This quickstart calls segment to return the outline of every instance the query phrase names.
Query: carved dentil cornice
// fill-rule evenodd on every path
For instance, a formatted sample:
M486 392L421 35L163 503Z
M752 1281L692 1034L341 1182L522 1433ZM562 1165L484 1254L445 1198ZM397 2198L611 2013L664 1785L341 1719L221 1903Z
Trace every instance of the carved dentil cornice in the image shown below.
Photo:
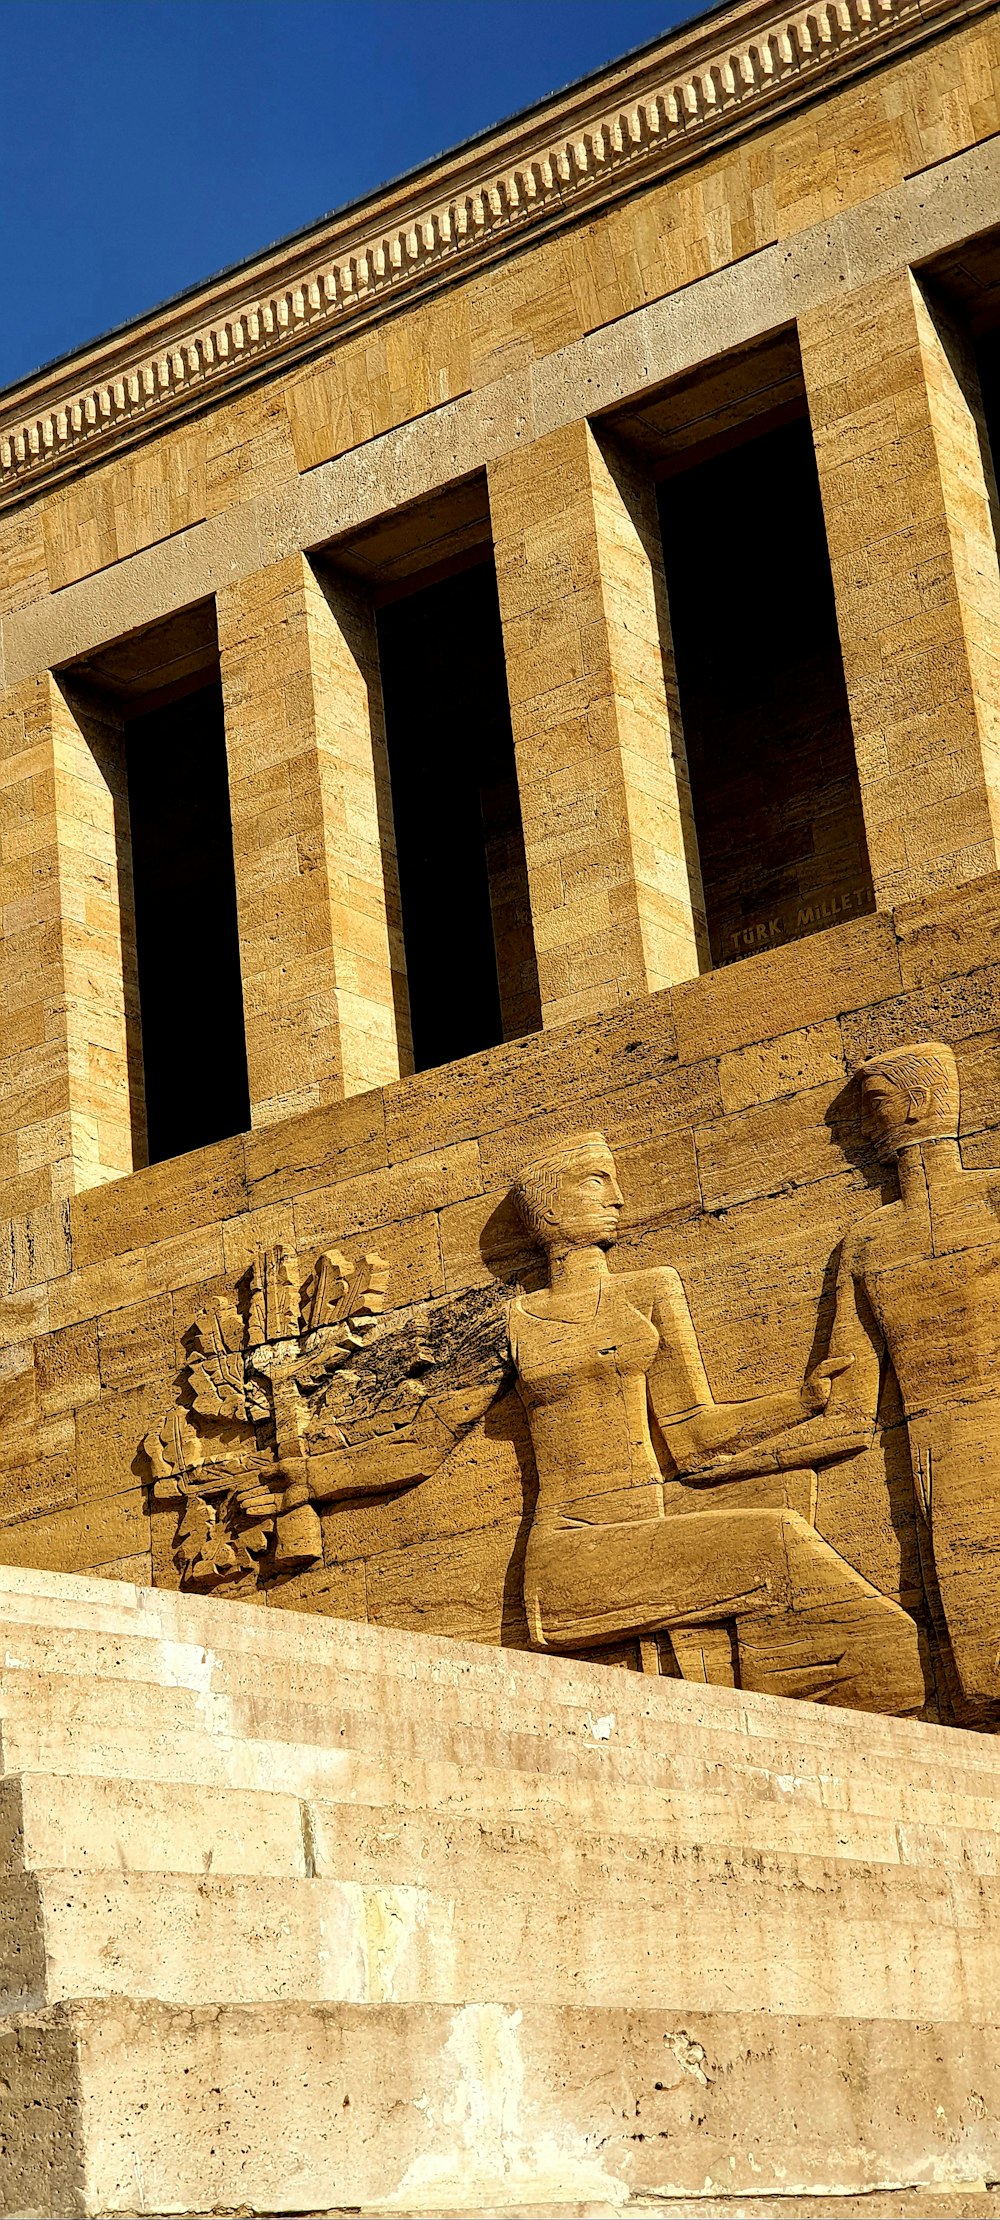
M530 236L565 224L698 157L713 141L729 139L851 75L995 5L995 0L826 0L790 9L767 0L737 0L737 4L694 23L368 199L13 387L0 400L0 506L22 499L39 483L66 476L235 387L307 357L331 340L518 247Z

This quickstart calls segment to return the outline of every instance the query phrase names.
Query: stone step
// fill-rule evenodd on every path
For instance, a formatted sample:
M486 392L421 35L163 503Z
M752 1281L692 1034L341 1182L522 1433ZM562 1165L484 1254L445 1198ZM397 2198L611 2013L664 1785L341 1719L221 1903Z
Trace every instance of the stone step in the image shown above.
M168 1683L187 1666L180 1653L190 1647L229 1656L290 1661L295 1668L326 1665L359 1675L366 1690L374 1677L389 1679L395 1695L406 1680L429 1692L440 1685L479 1694L492 1707L499 1687L508 1706L522 1697L531 1706L557 1706L597 1717L613 1709L618 1721L650 1717L744 1736L774 1736L775 1699L626 1672L569 1659L514 1651L395 1631L387 1645L385 1629L225 1600L136 1587L130 1584L0 1566L0 1640L10 1647L23 1627L49 1628L59 1635L107 1633L164 1649L163 1677ZM866 1715L865 1747L870 1756L904 1754L906 1760L938 1765L950 1749L949 1767L997 1770L994 1737L921 1723ZM857 1714L831 1706L794 1705L796 1742L801 1748L855 1750ZM205 1659L193 1663L194 1676L207 1670Z
M457 1868L449 1891L302 1877L43 1872L0 1878L0 2013L74 1999L119 1996L191 2005L280 2001L461 2002L629 2005L678 2013L724 2010L985 2021L995 2011L1000 1977L1000 1883L898 1868L842 1868L821 1860L740 1858L691 1848L677 1852L660 1893L609 1876L603 1892L576 1895L556 1877L546 1883L538 1870L487 1894Z
M287 2212L290 2189L301 2213L362 2210L425 2220L449 2211L642 2211L688 2195L701 2213L758 2209L777 2190L780 2211L794 2211L793 2198L828 2189L840 2162L877 2211L892 2209L872 2193L902 2181L928 2188L910 2209L927 2219L940 2184L995 2179L1000 2169L1000 2045L996 2026L798 2017L591 2007L297 2004L192 2008L118 2000L78 2001L0 2023L0 2208L60 2220L68 2213Z
M0 1780L0 1874L53 1868L80 1874L110 1871L293 1876L314 1872L322 1877L443 1889L453 1885L456 1867L486 1890L541 1874L577 1891L600 1892L613 1876L649 1888L667 1870L677 1847L696 1846L739 1853L921 1867L985 1875L1000 1872L1000 1833L939 1826L904 1827L892 1819L838 1813L800 1800L742 1802L725 1795L674 1794L644 1799L602 1795L596 1803L555 1806L529 1795L519 1815L502 1776L492 1799L466 1793L466 1809L449 1808L436 1781L422 1803L408 1805L385 1796L370 1804L263 1791L89 1775L32 1773Z
M961 1826L981 1834L997 1826L998 1799L966 1792L983 1785L987 1776L959 1774L954 1787L948 1769L889 1767L879 1758L831 1773L785 1771L788 1749L779 1745L776 1768L762 1764L767 1747L758 1737L750 1752L724 1735L717 1759L710 1733L658 1736L665 1749L637 1746L622 1732L603 1740L566 1733L488 1733L467 1727L437 1730L433 1719L425 1730L418 1718L393 1723L391 1767L384 1761L385 1715L374 1711L327 1718L321 1706L281 1700L250 1702L151 1683L132 1686L123 1725L121 1692L114 1683L22 1671L0 1674L0 1743L3 1773L80 1771L146 1781L166 1778L302 1794L360 1795L364 1801L398 1800L400 1774L420 1785L429 1768L491 1777L502 1809L524 1800L515 1775L531 1775L533 1796L538 1780L578 1780L582 1786L655 1797L677 1793L787 1806L791 1802L912 1827ZM359 1786L367 1758L379 1768L380 1787L375 1797ZM778 1723L789 1708L778 1699L769 1699Z
M700 1779L708 1753L717 1753L721 1765L822 1785L823 1796L836 1795L836 1756L775 1732L810 1707L768 1704L771 1733L740 1738L727 1726L693 1724L656 1696L657 1682L643 1711L593 1713L583 1705L512 1701L509 1691L439 1674L426 1688L412 1676L363 1675L344 1668L338 1651L320 1661L262 1657L249 1648L231 1653L217 1642L211 1649L101 1632L19 1627L15 1633L0 1620L0 1690L24 1673L26 1687L38 1686L38 1675L55 1674L67 1689L74 1678L102 1685L117 1716L122 1680L140 1689L186 1690L195 1700L199 1718L259 1737L290 1738L274 1705L295 1704L298 1717L318 1716L323 1740L337 1721L356 1744L359 1708L365 1721L361 1736L371 1735L371 1719L390 1703L394 1718L419 1726L421 1740L432 1731L477 1730L543 1736L554 1749L567 1734L588 1744L602 1739L657 1753L671 1744L674 1765L679 1761L678 1728L687 1727L687 1745L697 1748ZM932 1778L936 1795L948 1784L967 1789L974 1772L977 1793L1000 1797L1000 1751L995 1738L938 1731L937 1755L912 1753L907 1763L907 1776L914 1790ZM850 1779L898 1780L898 1761L892 1751L854 1751ZM975 1765L963 1755L967 1744L973 1744ZM615 1674L615 1682L641 1677Z
M1000 2059L992 2017L1000 1987L1000 1753L989 1739L572 1664L306 1620L294 1614L127 1589L40 1576L0 1594L0 2001L11 2016L0 2027L0 2208L57 2213L287 2206L290 2181L299 2208L420 2211L516 2205L607 2205L829 2186L832 2151L845 2153L845 2184L988 2177L1000 2170Z
M347 1710L370 1717L391 1702L394 1718L452 1729L494 1728L498 1720L522 1733L620 1747L624 1738L636 1749L679 1748L684 1738L701 1749L708 1743L746 1768L764 1757L779 1769L836 1772L836 1751L815 1746L815 1719L826 1720L828 1707L784 1704L767 1697L743 1698L732 1690L707 1691L722 1700L717 1711L705 1704L705 1693L676 1682L652 1680L641 1714L617 1711L597 1714L582 1705L513 1704L506 1690L486 1708L465 1701L465 1690L432 1683L422 1702L419 1685L342 1673L337 1664L316 1668L274 1666L251 1655L139 1644L160 1661L158 1671L128 1683L156 1717L157 1692L167 1692L169 1702L189 1696L197 1704L199 1716L222 1727L237 1714L226 1705L241 1706L240 1718L254 1731L249 1707L295 1703L300 1718L315 1713L325 1726ZM0 1667L0 1690L38 1687L49 1676L70 1696L74 1680L120 1716L116 1658L82 1636L79 1647L63 1636L58 1660L30 1655L31 1639L14 1640L0 1620L0 1636L7 1634ZM962 1784L1000 1793L1000 1752L995 1738L936 1728L929 1746L914 1727L915 1745L904 1753L907 1772ZM846 1722L855 1741L841 1741L840 1752L850 1751L852 1768L898 1777L898 1754L867 1733L860 1751L852 1724L858 1714L830 1710L828 1715L841 1734ZM731 1709L735 1700L756 1706L755 1734L739 1731ZM604 1673L603 1687L628 1685L644 1676ZM562 1668L572 1683L577 1669L568 1663ZM866 1720L866 1727L906 1723ZM687 1716L691 1696L696 1699L696 1717ZM965 1758L971 1745L974 1766Z
M422 1806L416 1810L382 1801L372 1806L316 1798L302 1807L315 1872L375 1885L376 1880L442 1889L454 1885L456 1866L466 1887L474 1873L477 1887L527 1886L537 1873L578 1893L592 1895L624 1882L648 1891L670 1885L677 1854L696 1847L707 1855L785 1863L790 1858L852 1865L918 1868L988 1878L1000 1875L1000 1832L954 1828L904 1828L885 1820L849 1819L809 1807L758 1805L748 1810L725 1798L669 1796L647 1826L640 1823L646 1816L630 1806L628 1832L618 1811L615 1830L589 1823L588 1813L545 1815L533 1808L518 1819L507 1810L492 1816Z
M155 1872L290 1876L306 1874L308 1810L297 1796L278 1792L82 1774L38 1773L0 1779L0 1875L48 1868L75 1872Z
M473 1766L455 1761L406 1761L363 1752L217 1736L182 1729L156 1736L122 1727L113 1740L97 1740L85 1722L75 1727L32 1717L3 1727L4 1771L111 1779L144 1784L167 1781L197 1789L265 1791L299 1799L321 1797L340 1803L399 1805L414 1811L515 1818L539 1814L559 1824L669 1835L674 1792L671 1776L652 1783L623 1778L622 1768L597 1768L588 1779L575 1774ZM925 1795L887 1783L881 1813L861 1812L864 1822L876 1817L902 1830L906 1858L919 1854L920 1830L959 1827L972 1837L996 1838L996 1809L982 1800ZM716 1774L711 1794L691 1785L683 1790L682 1815L703 1797L711 1812L718 1806L722 1838L755 1836L738 1783L721 1795ZM841 1807L805 1794L793 1783L786 1798L759 1799L759 1822L767 1827L772 1813L795 1808L837 1814ZM989 1851L975 1863L990 1866Z

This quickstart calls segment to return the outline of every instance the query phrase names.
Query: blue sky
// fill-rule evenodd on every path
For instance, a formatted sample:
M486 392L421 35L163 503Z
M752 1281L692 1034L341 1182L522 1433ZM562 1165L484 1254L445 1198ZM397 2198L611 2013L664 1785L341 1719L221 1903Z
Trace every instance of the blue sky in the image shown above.
M0 335L0 386L97 335L703 10L691 0L0 0L0 236L4 283Z

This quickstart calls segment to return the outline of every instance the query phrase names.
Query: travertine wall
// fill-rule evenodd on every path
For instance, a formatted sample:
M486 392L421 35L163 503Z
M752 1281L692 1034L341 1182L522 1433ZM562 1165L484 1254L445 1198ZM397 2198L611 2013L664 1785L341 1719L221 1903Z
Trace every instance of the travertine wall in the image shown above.
M794 1384L827 1346L835 1253L845 1230L880 1204L885 1179L860 1141L851 1068L875 1049L928 1036L954 1042L963 1083L963 1152L969 1165L1000 1166L1000 882L992 875L967 889L856 922L663 993L630 1010L530 1038L142 1172L36 1215L30 1240L16 1227L6 1234L0 1481L0 1557L11 1563L108 1572L177 1586L177 1505L150 1505L142 1437L173 1401L187 1331L208 1296L230 1291L260 1246L284 1242L308 1260L319 1248L376 1249L390 1264L389 1308L510 1277L536 1262L506 1198L511 1167L541 1142L582 1124L602 1127L615 1150L628 1209L613 1268L668 1261L682 1273L715 1396L737 1398ZM234 1594L384 1623L524 1645L518 1569L534 1487L521 1406L513 1393L494 1407L429 1482L391 1499L323 1510L325 1567L259 1584L251 1573L227 1585ZM909 1473L897 1412L886 1408L875 1448L824 1470L818 1529L880 1588L924 1616Z
M855 1215L878 1200L846 1081L860 1057L891 1040L952 1039L962 1068L967 1161L1000 1165L996 643L1000 573L967 349L911 269L1000 224L1000 28L997 13L954 10L928 43L840 85L832 67L813 99L604 208L403 305L398 315L238 393L0 514L0 1557L11 1563L124 1572L176 1584L175 1508L150 1505L141 1439L174 1398L185 1332L208 1293L231 1289L260 1246L378 1248L390 1264L390 1306L507 1277L528 1260L505 1194L517 1158L568 1125L600 1125L616 1150L629 1211L620 1261L670 1261L682 1274L717 1397L788 1385L822 1349L832 1252ZM732 348L796 327L824 505L878 914L699 978L705 938L650 481L599 423ZM370 606L308 559L374 519L483 471L489 483L545 1031L454 1067L400 1080L399 927ZM54 673L180 608L215 600L225 689L253 1131L130 1177L127 900L115 878L114 795ZM325 1568L234 1590L376 1621L524 1642L517 1564L532 1481L520 1405L509 1398L471 1433L430 1483L388 1501L323 1512ZM880 1447L830 1469L819 1502L819 1530L882 1589L921 1610L908 1473L892 1425Z
M705 948L705 920L678 703L655 498L625 458L600 446L587 422L579 422L500 459L490 474L490 501L543 1019L553 1025L630 1000L697 971Z

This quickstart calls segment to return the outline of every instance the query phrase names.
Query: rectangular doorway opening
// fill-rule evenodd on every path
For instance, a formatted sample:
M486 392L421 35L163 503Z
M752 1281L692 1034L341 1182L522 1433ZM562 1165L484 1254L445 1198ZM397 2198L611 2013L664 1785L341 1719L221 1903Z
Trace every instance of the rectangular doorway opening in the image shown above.
M786 329L684 377L615 421L617 430L645 460L657 482L677 681L713 965L723 964L872 910L875 906L820 494L796 335Z
M541 1013L523 836L485 482L477 478L396 514L334 549L338 565L368 580L375 611L395 854L414 1069L435 1067L541 1028Z
M66 698L107 784L114 784L118 925L131 1113L133 1167L164 1160L247 1129L250 1115L224 722L214 605L206 602L114 644L60 675Z

